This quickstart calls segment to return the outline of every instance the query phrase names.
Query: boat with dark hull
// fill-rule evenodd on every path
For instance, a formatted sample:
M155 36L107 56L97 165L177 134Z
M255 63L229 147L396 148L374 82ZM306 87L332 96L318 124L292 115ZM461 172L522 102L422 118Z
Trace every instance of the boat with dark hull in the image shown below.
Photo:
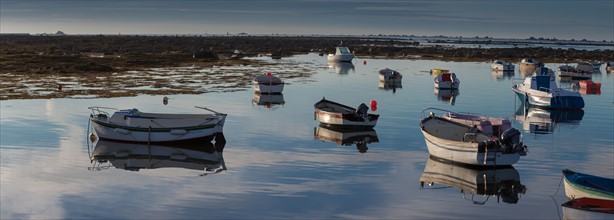
M379 115L375 114L368 113L369 108L366 104L362 103L357 109L335 102L321 98L323 99L314 104L315 110L315 119L319 121L323 125L336 127L372 127L376 126Z

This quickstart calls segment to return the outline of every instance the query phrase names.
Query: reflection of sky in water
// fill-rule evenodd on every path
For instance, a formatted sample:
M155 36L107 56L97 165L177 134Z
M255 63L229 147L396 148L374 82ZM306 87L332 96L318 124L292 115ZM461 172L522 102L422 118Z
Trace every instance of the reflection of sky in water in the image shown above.
M504 217L525 219L558 218L556 206L565 201L563 189L558 189L561 178L561 170L565 168L613 177L613 85L612 74L597 74L592 79L603 83L601 95L584 96L586 106L582 120L571 125L561 121L551 133L536 134L523 130L522 121L514 119L517 101L510 87L515 80L507 78L497 79L490 76L490 63L395 60L377 60L358 58L354 60L354 70L343 76L329 68L325 58L313 54L295 57L302 67L318 72L312 79L288 79L283 95L285 104L273 109L259 108L252 105L253 90L195 95L170 95L169 105L162 105L162 96L145 96L103 99L66 99L1 101L1 204L2 218L225 218L423 218L444 219L449 217L488 219ZM143 111L180 112L184 113L201 112L194 105L207 107L229 114L224 130L227 143L223 153L228 170L209 176L199 176L200 171L172 168L145 170L137 172L115 169L91 171L86 142L88 106L104 106L122 108L136 107ZM420 190L419 179L429 156L418 126L420 112L427 107L436 107L457 111L509 117L522 134L530 152L514 166L520 175L520 182L528 188L517 204L499 203L493 197L482 207L463 199L460 189ZM313 104L323 97L353 106L377 100L380 120L375 128L379 141L368 145L367 153L359 153L354 146L343 146L333 142L317 140L314 136ZM462 95L457 96L454 105L439 100L433 93L432 77L427 71L432 68L445 68L457 73L461 81ZM394 68L403 74L403 88L394 93L379 88L377 71L386 67ZM546 64L555 67L559 64Z

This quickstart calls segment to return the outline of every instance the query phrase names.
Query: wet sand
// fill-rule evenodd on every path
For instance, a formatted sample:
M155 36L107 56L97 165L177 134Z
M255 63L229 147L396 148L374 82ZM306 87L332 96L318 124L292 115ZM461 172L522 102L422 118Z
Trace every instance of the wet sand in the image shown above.
M487 62L496 59L500 59L515 62L525 57L533 57L542 62L576 62L580 60L607 60L614 56L613 50L597 51L551 49L547 48L509 48L499 49L432 47L422 47L416 42L386 39L351 37L283 37L261 36L61 36L20 36L2 35L0 44L0 100L21 99L84 98L134 96L141 94L197 94L209 92L223 92L248 89L252 77L269 69L301 68L299 67L275 67L276 64L254 59L243 59L246 57L279 55L283 58L297 54L314 53L326 54L334 52L334 47L341 41L353 50L357 58L414 59ZM299 71L286 71L279 73L284 79L297 78L308 78L313 72L304 68Z

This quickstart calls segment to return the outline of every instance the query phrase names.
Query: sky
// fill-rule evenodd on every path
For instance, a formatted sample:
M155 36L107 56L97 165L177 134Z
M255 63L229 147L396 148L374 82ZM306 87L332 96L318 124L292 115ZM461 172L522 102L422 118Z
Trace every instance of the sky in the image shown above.
M280 34L365 35L376 34L395 35L485 37L506 38L521 38L538 37L564 39L610 41L614 40L614 0L519 0L515 1L491 0L430 0L426 1L404 0L272 0L265 1L233 0L212 1L202 0L41 0L0 0L0 33L53 33L60 31L70 34L234 34L242 33L253 34Z

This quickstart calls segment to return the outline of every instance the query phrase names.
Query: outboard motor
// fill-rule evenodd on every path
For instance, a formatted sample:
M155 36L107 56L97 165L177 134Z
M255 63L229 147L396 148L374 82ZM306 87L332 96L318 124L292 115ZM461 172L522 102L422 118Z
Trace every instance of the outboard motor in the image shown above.
M526 146L523 146L523 144L520 140L521 136L521 134L517 129L513 128L509 128L501 134L501 142L504 148L506 148L506 151L513 152L525 151Z
M355 113L359 116L365 118L369 115L368 114L367 111L368 113L369 107L364 103L363 103L357 108Z

